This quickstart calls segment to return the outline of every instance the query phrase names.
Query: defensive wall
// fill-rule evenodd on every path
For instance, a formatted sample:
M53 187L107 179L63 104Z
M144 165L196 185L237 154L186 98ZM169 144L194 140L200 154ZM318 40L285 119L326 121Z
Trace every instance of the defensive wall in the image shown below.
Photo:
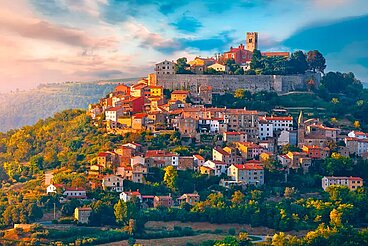
M297 90L307 90L307 82L313 79L318 88L321 77L319 73L307 73L303 75L208 75L186 74L164 74L156 75L156 84L161 85L165 88L173 90L178 89L186 89L194 92L198 92L199 86L204 85L212 86L213 92L221 92L228 91L232 92L238 89L245 89L251 91L251 92L264 91L287 92Z

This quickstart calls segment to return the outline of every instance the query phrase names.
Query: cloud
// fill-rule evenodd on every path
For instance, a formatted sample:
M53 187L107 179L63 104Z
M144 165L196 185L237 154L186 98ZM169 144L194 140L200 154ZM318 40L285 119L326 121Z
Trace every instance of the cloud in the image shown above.
M367 64L368 54L365 49L368 45L368 34L365 30L368 25L368 15L365 16L353 17L333 22L315 24L314 26L301 28L290 37L282 42L282 44L293 49L301 49L305 50L318 49L327 57L327 69L339 70L344 71L347 67L351 68L353 72L356 72L358 77L361 76L364 80L368 80L368 62ZM353 69L359 67L359 69Z
M170 24L176 28L176 29L185 33L194 33L196 32L203 26L200 21L193 17L186 15L188 14L184 14L175 22L174 22Z
M71 28L53 24L43 20L32 18L15 17L3 10L0 20L0 30L19 35L20 36L32 39L52 41L64 43L69 45L85 47L85 46L100 47L107 47L116 44L116 40L112 37L102 38L93 38L85 32L75 28Z

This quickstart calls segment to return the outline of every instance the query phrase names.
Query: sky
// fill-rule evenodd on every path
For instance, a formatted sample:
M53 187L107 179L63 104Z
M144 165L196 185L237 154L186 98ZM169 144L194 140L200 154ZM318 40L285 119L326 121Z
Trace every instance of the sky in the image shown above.
M259 48L263 51L289 51L318 49L323 53L327 61L327 71L354 72L358 78L364 82L368 82L368 0L239 0L235 1L213 0L204 1L190 0L26 0L0 0L0 92L33 88L41 83L72 81L84 81L136 77L144 76L153 71L154 64L164 60L175 60L180 57L186 57L190 60L196 56L211 56L215 53L227 51L230 46L237 46L241 43L245 43L245 32L259 31Z

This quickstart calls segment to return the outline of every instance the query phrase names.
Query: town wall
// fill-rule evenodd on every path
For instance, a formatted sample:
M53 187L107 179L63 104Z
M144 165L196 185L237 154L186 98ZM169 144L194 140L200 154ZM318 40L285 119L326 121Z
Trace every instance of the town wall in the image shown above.
M238 89L245 89L251 91L251 92L264 91L287 92L297 90L305 90L306 88L307 81L313 78L317 87L320 82L320 74L316 73L307 73L303 75L209 75L187 74L172 74L156 75L156 81L157 85L161 85L165 88L173 90L178 89L186 89L194 92L198 92L199 86L204 85L212 86L213 92L224 92L228 91L232 92Z

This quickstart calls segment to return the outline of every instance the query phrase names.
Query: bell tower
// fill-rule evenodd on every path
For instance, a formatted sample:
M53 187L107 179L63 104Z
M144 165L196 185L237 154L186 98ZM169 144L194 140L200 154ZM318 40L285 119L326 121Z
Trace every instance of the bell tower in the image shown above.
M246 50L253 52L256 49L258 49L258 32L247 32L246 35Z

